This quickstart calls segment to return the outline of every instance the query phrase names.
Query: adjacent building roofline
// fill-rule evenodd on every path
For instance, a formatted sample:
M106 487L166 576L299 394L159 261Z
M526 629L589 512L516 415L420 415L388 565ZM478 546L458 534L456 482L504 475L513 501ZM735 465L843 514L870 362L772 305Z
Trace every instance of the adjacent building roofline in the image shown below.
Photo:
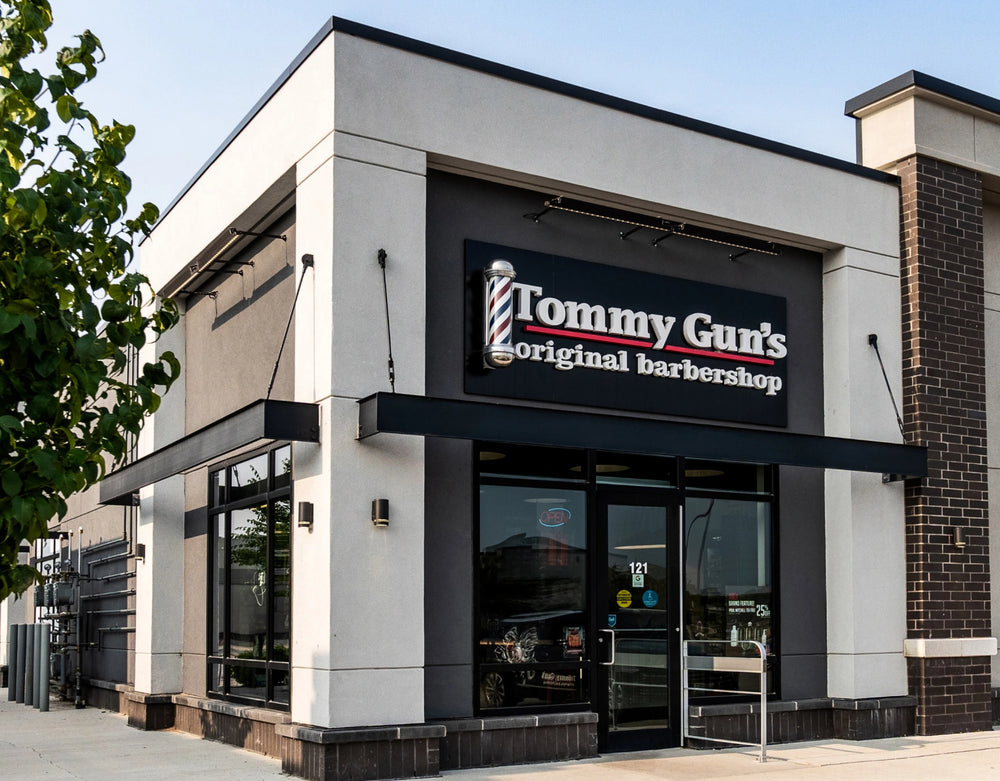
M810 163L881 182L894 184L898 181L894 175L822 154L613 96L404 36L337 17L331 17L256 103L170 204L162 212L161 219L170 211L310 55L333 32L339 32L505 79L622 112Z
M909 88L920 88L992 113L1000 114L1000 100L915 70L911 70L857 96L847 101L845 105L845 115L854 117L858 111L877 102Z

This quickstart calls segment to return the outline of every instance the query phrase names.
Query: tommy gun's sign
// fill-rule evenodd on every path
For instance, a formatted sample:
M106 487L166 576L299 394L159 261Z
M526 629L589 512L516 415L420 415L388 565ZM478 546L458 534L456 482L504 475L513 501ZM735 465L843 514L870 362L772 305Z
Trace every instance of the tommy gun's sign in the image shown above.
M467 315L468 368L464 387L468 393L786 426L787 361L786 303L784 298L472 241L466 241L466 273L473 303Z

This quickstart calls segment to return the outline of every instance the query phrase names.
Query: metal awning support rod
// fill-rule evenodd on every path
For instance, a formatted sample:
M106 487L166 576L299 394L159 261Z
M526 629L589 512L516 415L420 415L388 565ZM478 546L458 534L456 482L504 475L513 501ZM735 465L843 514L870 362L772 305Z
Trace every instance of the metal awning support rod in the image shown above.
M238 229L234 227L230 227L229 230L230 235L237 236L246 236L263 237L277 239L287 242L287 234L276 234Z

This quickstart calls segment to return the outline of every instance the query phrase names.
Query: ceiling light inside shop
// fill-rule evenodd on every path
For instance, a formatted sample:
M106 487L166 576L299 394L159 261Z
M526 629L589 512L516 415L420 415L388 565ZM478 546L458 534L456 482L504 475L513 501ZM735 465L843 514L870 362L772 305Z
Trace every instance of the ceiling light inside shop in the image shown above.
M491 451L480 451L479 456L479 461L491 461L500 460L506 458L506 454L501 452Z
M717 477L724 474L724 470L714 469L686 469L684 473L685 477L690 478L698 478Z
M635 545L629 545L615 546L613 550L643 550L666 549L666 544L637 544Z

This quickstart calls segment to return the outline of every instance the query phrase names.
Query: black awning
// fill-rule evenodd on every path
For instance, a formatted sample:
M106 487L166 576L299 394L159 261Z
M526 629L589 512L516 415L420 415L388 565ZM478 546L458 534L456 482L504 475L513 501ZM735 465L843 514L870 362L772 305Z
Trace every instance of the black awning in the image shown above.
M495 403L452 400L380 392L359 401L359 440L381 432L525 444L601 449L622 452L874 472L920 478L927 475L927 454L926 447L754 429L686 423L641 417L559 410Z
M260 400L237 411L111 473L100 484L100 503L105 504L132 504L132 494L141 488L171 476L179 474L256 442L281 440L311 442L319 442L319 408L315 404L275 400Z

